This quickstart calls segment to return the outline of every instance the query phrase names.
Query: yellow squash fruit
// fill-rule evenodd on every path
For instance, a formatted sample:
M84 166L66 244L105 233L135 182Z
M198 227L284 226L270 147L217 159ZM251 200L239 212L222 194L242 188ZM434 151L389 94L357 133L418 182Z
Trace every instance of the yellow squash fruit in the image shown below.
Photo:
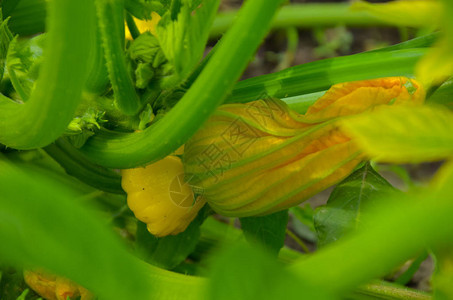
M283 101L272 99L259 100L244 104L229 104L221 106L195 135L186 143L183 159L185 173L191 184L203 190L203 196L215 211L226 216L242 217L268 214L296 205L322 190L338 182L350 174L364 158L355 143L340 129L338 120L346 116L357 114L381 105L421 104L425 96L421 87L413 80L401 77L396 77L347 83L335 85L303 115L290 110Z
M53 275L47 272L40 270L36 270L32 271L26 270L24 273L24 279L28 286L41 296L47 300L61 300L74 299L80 297L81 300L89 300L94 299L94 296L86 289L70 280L63 277Z
M194 218L205 203L205 200L199 197L194 202L194 194L191 188L184 180L184 174L182 162L178 156L169 156L157 162L144 167L122 170L122 186L127 194L127 202L129 207L134 213L139 220L147 224L148 231L158 237L177 234L184 231Z

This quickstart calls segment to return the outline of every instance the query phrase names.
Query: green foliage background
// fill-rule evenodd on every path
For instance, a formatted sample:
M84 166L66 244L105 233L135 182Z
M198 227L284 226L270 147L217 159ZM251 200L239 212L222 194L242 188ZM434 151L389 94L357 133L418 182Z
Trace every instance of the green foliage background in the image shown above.
M453 93L451 80L431 87L427 106L419 109L394 111L391 117L372 114L353 120L358 138L384 160L399 163L444 160L444 165L427 186L414 188L404 193L395 190L367 163L337 186L326 205L314 213L314 224L321 249L313 254L301 255L283 247L288 217L287 211L260 218L241 219L244 234L211 218L207 208L183 234L159 239L149 236L127 208L116 169L136 167L154 162L170 154L187 141L221 103L254 101L263 94L284 99L292 109L301 113L334 83L390 76L414 76L416 64L442 36L431 34L394 46L359 54L322 60L237 82L270 27L284 27L292 11L286 7L275 15L282 1L247 0L234 22L207 57L202 58L209 35L216 36L230 25L232 14L216 15L220 1L79 0L75 1L6 0L1 3L5 18L0 29L1 78L10 80L10 87L1 86L0 105L0 264L18 269L40 267L74 280L94 292L99 299L248 299L258 297L265 299L293 298L304 299L427 299L432 295L375 280L387 274L402 263L428 249L436 255L438 269L433 279L434 297L439 299L453 298L451 258L453 199L453 156L451 101ZM165 39L158 40L166 59L156 80L143 89L135 87L123 34L125 13L139 17L139 11L167 12L157 30ZM76 148L68 139L68 129L81 109L94 101L98 107L116 107L108 114L116 118L118 128L102 127L103 115L87 115L77 121L83 134ZM32 57L19 49L36 49L38 43L17 44L22 36L41 32L46 29L43 60L25 60ZM24 291L21 280L7 274L5 266L0 274L0 296L10 295L12 284ZM389 24L368 12L342 16L352 24ZM340 14L344 6L326 8L311 6L307 11L316 16L309 24L323 23L322 13ZM147 116L154 115L158 121L140 131L132 130L137 122L148 124L142 113L150 106ZM35 65L39 65L39 77L28 90L25 83ZM382 126L388 127L384 140L380 135ZM453 24L445 17L446 33ZM453 13L446 4L447 16Z

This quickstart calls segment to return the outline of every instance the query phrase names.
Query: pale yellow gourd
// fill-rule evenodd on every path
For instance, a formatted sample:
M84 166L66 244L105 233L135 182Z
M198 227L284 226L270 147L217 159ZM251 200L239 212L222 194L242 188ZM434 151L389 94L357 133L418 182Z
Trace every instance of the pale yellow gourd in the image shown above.
M144 167L122 170L122 186L127 194L127 202L129 207L134 213L139 220L147 224L148 231L158 237L177 234L185 230L206 202L200 197L195 201L193 192L191 188L184 180L184 174L182 162L178 156L169 156L157 162Z

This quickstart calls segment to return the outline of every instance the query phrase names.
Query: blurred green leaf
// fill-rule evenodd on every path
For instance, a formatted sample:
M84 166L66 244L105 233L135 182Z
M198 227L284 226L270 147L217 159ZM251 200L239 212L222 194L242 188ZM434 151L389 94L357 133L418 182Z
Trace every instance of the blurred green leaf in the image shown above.
M335 241L360 226L362 218L366 216L364 211L373 206L380 196L381 196L395 189L367 163L361 168L357 170L341 182L332 192L326 205L317 209L314 218L314 222L318 236L318 246L324 246Z
M267 253L262 252L257 248L240 243L234 247L231 247L221 253L217 253L212 259L211 271L210 276L211 280L209 288L209 299L222 300L228 300L233 299L238 300L261 299L287 299L310 300L315 299L320 300L325 299L333 300L337 298L332 295L328 295L323 287L317 287L311 286L309 280L305 281L300 280L278 263Z
M247 241L254 243L258 242L273 254L277 255L280 250L284 245L286 234L286 228L288 221L288 210L283 211L264 216L240 218L241 226Z
M0 239L2 243L0 255L3 261L19 266L44 268L57 274L63 275L81 284L103 299L152 299L185 296L192 299L198 297L202 282L201 280L167 272L147 265L132 256L119 241L118 237L106 226L106 222L88 208L78 203L74 192L63 185L30 168L15 166L0 157L0 191Z
M157 29L157 36L163 51L168 60L174 65L177 74L176 79L178 81L185 79L201 59L208 39L209 31L215 17L220 1L216 0L203 1L198 7L193 7L193 1L183 0L181 7L173 9L164 15L158 24ZM169 86L174 85L174 79L169 79L169 82L163 84ZM172 17L176 12L177 18Z
M450 109L453 109L453 79L449 79L440 86L427 100L428 103L435 103L444 105Z
M446 108L430 106L412 107L397 106L393 107L385 106L370 112L348 118L342 121L343 128L356 142L368 156L379 161L387 162L402 163L408 162L413 163L419 162L440 160L453 155L453 113Z
M438 300L446 300L453 299L453 262L452 249L451 244L450 246L444 247L435 252L436 254L436 267L435 272L433 276L433 284L435 299Z
M200 227L205 217L204 213L206 209L202 209L196 218L188 227L185 231L176 235L171 235L160 238L155 237L150 233L148 231L145 223L138 222L137 226L136 243L136 249L139 255L146 261L161 268L172 269L185 260L189 254L193 252L200 238Z
M439 21L443 8L440 1L422 0L397 0L395 1L390 1L387 3L369 3L365 1L355 1L351 6L351 11L365 11L382 21L401 26L421 27L426 26L426 27L439 25Z
M435 22L442 26L442 36L437 42L421 60L417 65L416 70L416 76L422 83L426 87L427 87L441 83L453 74L453 56L451 50L453 46L453 22L451 16L453 12L453 2L449 0L445 0L441 1L429 1L433 4L437 4L441 9L440 14L434 15L434 18L429 12L422 12L425 14Z

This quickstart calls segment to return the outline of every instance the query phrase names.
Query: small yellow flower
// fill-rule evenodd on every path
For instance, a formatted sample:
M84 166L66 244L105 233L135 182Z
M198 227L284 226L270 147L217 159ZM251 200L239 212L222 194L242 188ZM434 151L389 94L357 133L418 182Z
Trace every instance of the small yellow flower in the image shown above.
M151 19L149 20L141 20L134 17L135 18L133 18L141 34L142 32L149 31L152 35L156 36L156 29L159 22L161 18L161 16L155 12L151 12ZM126 39L132 40L132 37L129 30L126 25L125 31Z

